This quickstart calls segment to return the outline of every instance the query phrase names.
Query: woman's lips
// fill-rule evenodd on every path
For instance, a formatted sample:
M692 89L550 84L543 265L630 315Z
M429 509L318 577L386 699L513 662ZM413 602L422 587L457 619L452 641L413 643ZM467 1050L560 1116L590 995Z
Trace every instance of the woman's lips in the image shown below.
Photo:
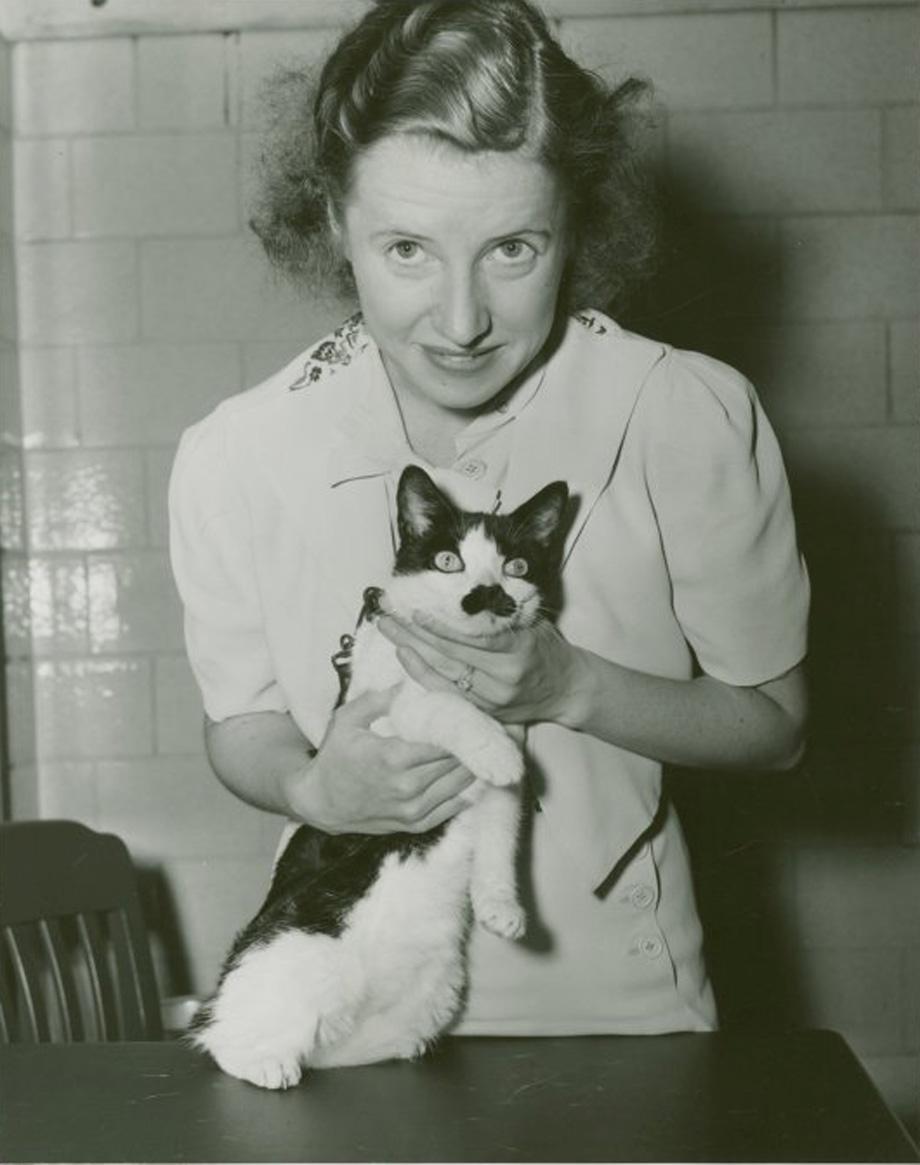
M423 345L422 350L428 359L437 366L447 371L468 371L479 370L488 359L498 351L498 345L474 351L453 350L431 346Z

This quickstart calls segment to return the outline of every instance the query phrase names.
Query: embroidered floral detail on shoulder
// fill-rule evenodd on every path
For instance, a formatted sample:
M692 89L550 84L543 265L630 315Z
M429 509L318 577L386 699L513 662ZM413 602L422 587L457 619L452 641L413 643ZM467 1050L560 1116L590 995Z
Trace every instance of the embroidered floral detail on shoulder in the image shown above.
M602 336L608 334L608 329L606 325L602 323L592 314L583 312L576 312L573 317L588 330L598 335Z
M345 321L328 337L315 346L308 354L301 374L289 387L289 391L295 391L320 381L324 376L333 375L342 367L348 366L356 356L368 346L369 340L363 324L363 314L358 312Z

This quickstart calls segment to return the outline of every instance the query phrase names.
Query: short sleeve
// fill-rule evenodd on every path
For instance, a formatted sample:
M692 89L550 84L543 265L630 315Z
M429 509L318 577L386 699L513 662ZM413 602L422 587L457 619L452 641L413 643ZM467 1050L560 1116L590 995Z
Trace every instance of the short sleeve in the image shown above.
M800 662L806 653L809 591L806 568L798 550L789 488L778 443L752 387L739 373L717 361L694 353L674 352L662 364L647 455L647 481L658 522L671 583L675 615L703 671L727 683L751 686L776 678Z
M287 711L287 703L275 677L260 606L248 509L239 482L239 475L229 462L220 411L188 430L182 437L172 470L169 489L170 556L177 587L184 606L184 625L187 655L202 693L206 714L214 721L249 712Z

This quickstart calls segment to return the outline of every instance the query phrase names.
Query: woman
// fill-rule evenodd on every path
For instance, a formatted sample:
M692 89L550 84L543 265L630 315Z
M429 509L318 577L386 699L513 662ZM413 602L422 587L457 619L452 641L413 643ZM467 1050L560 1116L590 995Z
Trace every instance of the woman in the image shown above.
M322 73L312 118L296 73L278 87L278 138L268 154L268 199L256 227L275 262L302 279L339 274L356 292L362 313L256 389L229 399L183 438L172 481L172 553L185 605L188 652L205 697L208 754L219 779L246 801L333 832L426 831L458 811L470 774L435 749L379 739L368 730L387 697L365 697L332 714L338 683L327 661L355 619L364 587L385 577L393 555L394 483L406 462L420 463L467 509L512 508L550 479L565 479L580 501L568 537L558 621L481 648L430 624L381 621L410 674L431 687L459 684L471 699L507 724L526 725L529 764L538 800L526 846L534 918L528 940L512 945L478 932L471 941L471 993L460 1030L468 1032L654 1032L712 1028L716 1020L680 825L661 795L661 765L787 770L801 754L806 701L802 673L808 598L779 450L750 385L724 364L629 334L591 306L615 300L649 259L648 203L625 135L635 82L611 93L566 56L526 0L378 4L338 45Z

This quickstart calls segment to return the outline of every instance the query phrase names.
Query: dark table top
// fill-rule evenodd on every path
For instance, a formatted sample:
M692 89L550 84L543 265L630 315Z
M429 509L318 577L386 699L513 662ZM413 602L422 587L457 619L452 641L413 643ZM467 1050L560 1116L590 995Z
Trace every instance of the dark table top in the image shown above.
M831 1032L803 1032L772 1037L719 1034L634 1037L448 1039L424 1060L309 1073L299 1086L287 1092L266 1092L222 1074L206 1059L178 1042L21 1046L0 1048L0 1160L5 1162L364 1161L916 1161L920 1158L842 1039Z

